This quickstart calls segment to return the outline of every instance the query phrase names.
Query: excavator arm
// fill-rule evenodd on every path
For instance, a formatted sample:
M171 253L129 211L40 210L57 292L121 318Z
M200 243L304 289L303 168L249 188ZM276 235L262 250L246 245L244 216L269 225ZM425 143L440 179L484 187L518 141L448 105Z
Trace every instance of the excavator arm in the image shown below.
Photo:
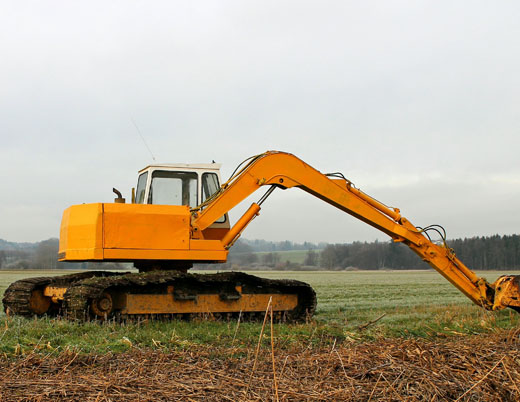
M520 312L520 282L518 276L503 276L491 284L477 275L459 260L445 242L441 245L435 244L425 234L424 230L418 229L395 208L390 208L359 190L349 180L338 174L326 175L313 168L292 154L274 151L269 151L250 159L246 165L221 186L220 190L204 203L191 210L191 227L193 239L203 239L205 229L262 186L271 187L258 204L254 203L221 240L225 248L229 248L238 238L244 229L258 214L261 204L274 188L278 187L284 189L297 187L374 227L390 236L396 242L403 242L476 304L488 310L497 310L509 307Z

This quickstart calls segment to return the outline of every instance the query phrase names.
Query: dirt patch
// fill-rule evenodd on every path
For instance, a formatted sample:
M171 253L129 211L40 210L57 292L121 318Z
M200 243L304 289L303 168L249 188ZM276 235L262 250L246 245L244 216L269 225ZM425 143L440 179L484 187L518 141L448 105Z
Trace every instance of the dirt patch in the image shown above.
M326 349L301 348L288 350L275 350L276 387L273 378L273 366L269 346L262 347L253 376L254 350L225 348L195 347L185 351L152 351L134 350L128 353L99 355L82 355L68 352L55 357L33 354L14 359L0 358L0 401L163 401L186 400L203 401L276 400L276 389L280 400L402 401L516 401L520 400L520 330L497 333L493 335L460 337L434 341L393 339L369 343L341 345Z

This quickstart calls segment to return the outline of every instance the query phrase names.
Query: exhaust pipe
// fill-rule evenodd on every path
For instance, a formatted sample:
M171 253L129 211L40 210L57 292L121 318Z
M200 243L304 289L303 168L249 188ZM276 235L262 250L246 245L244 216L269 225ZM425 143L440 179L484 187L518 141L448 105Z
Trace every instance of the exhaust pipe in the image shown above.
M123 198L121 192L119 191L115 188L113 188L113 192L118 196L114 200L115 203L125 203L125 198Z

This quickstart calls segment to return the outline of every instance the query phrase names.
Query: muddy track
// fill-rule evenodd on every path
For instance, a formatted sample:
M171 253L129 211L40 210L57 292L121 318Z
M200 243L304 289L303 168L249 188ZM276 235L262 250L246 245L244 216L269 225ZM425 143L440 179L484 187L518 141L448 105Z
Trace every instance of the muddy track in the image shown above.
M293 311L287 312L285 318L292 321L302 321L314 313L316 305L316 296L314 291L308 284L294 280L275 280L265 279L243 273L233 272L210 274L193 274L176 271L156 271L144 273L119 275L108 278L94 277L72 284L65 295L65 305L67 317L82 320L86 319L89 311L89 302L102 296L105 291L112 291L138 293L164 293L167 286L175 287L176 297L193 298L200 294L218 294L223 298L232 298L239 295L234 288L241 285L243 293L250 294L270 293L287 294L297 294L299 302L297 306ZM120 318L137 318L138 314L130 317L124 316ZM253 317L254 313L249 315Z
M6 290L2 300L5 311L9 310L11 314L26 316L31 316L35 314L30 309L30 298L34 290L42 289L46 286L58 286L69 285L75 282L81 281L88 278L115 275L120 273L107 272L103 271L88 271L80 273L58 276L29 278L16 281L11 284Z
M63 304L48 313L55 314L62 314L71 319L86 320L91 319L90 308L90 303L101 296L105 291L156 294L164 293L168 286L174 286L176 298L194 298L199 294L219 294L222 299L231 299L239 297L235 287L241 285L243 294L298 294L298 304L294 310L279 314L280 319L286 319L292 321L302 321L313 315L316 305L316 296L314 290L306 283L294 280L276 280L266 279L238 272L229 272L213 274L192 274L175 271L156 271L144 273L128 273L124 274L111 272L92 271L83 273L54 277L45 277L25 279L13 283L6 291L3 301L5 309L9 309L11 313L28 316L33 315L30 308L30 298L33 290L40 289L46 286L67 286L68 290L65 294ZM243 314L244 318L256 319L261 316L257 313ZM117 318L139 318L139 315L121 316L116 313ZM215 318L228 317L230 314L220 314L216 311Z

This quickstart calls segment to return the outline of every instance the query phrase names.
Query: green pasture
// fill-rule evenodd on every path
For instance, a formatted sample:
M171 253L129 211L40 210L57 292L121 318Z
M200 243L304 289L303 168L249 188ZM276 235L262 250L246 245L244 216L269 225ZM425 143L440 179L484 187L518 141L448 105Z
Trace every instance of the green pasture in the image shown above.
M279 272L268 271L253 274L271 278L290 278L309 282L317 292L318 306L315 316L307 323L291 324L274 324L274 331L277 347L290 347L296 345L308 345L312 347L322 347L343 342L353 342L376 339L383 337L422 337L433 338L488 333L503 329L520 327L520 315L510 310L489 313L474 305L454 287L434 271L378 271L332 272L328 271L298 272L289 271ZM238 353L257 344L262 323L247 323L208 321L144 321L127 323L109 322L102 323L96 322L78 323L52 318L32 318L8 317L0 313L0 352L10 355L29 352L35 350L45 353L57 353L64 350L101 353L123 351L132 348L146 348L161 349L178 348L189 349L192 345L226 346L237 347ZM25 277L67 273L63 271L48 272L40 271L0 271L0 295L12 281ZM503 272L478 272L492 283ZM265 336L266 345L270 340Z

